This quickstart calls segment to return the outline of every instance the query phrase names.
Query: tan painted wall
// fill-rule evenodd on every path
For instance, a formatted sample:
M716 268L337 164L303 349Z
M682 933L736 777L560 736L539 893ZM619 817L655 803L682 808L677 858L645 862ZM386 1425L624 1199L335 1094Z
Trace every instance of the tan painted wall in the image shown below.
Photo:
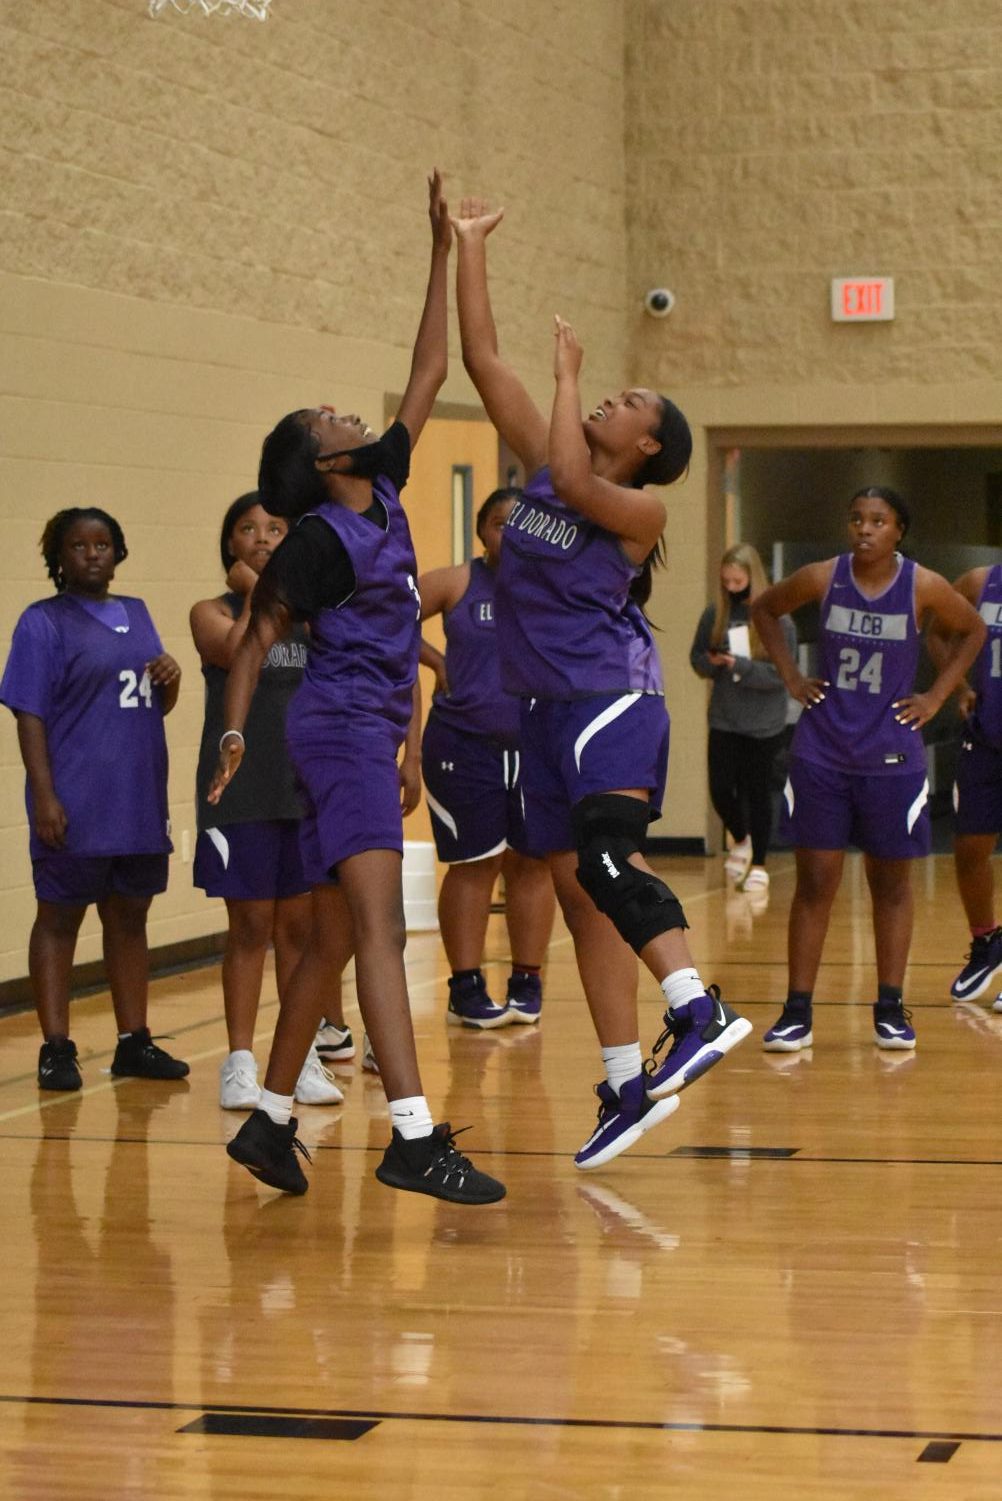
M552 311L575 312L598 388L620 385L627 361L621 0L491 5L484 0L443 0L419 7L383 0L276 0L268 23L171 14L152 21L142 0L0 0L0 147L5 189L0 231L0 458L5 536L0 651L22 607L48 590L36 544L46 517L67 503L101 503L123 522L130 550L119 585L146 598L167 645L185 668L181 700L169 723L174 830L193 829L192 787L202 688L186 625L190 603L219 590L215 532L226 503L253 483L261 437L281 412L321 398L349 404L378 422L389 394L402 391L427 268L426 170L440 163L453 193L488 191L509 210L495 245L497 315L505 347L541 400L549 399ZM4 907L0 980L23 975L33 908L14 721L5 713L0 721L0 892ZM195 893L178 854L167 893L153 907L150 939L157 945L221 929L220 907ZM452 405L476 402L457 358L442 397ZM91 914L77 950L81 962L99 955L99 932Z

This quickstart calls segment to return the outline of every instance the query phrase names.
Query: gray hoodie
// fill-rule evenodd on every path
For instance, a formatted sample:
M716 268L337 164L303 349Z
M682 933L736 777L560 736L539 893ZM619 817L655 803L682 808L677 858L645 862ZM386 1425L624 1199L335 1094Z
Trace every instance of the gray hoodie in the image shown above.
M781 734L787 721L787 693L777 670L770 660L736 656L733 669L714 665L708 660L716 605L711 604L704 610L696 630L690 653L690 662L697 675L711 680L713 684L709 707L709 724L711 728L756 738L766 738ZM780 622L789 648L796 661L797 647L795 626L790 616L782 616ZM747 603L733 602L730 614L731 625L747 624L749 619Z

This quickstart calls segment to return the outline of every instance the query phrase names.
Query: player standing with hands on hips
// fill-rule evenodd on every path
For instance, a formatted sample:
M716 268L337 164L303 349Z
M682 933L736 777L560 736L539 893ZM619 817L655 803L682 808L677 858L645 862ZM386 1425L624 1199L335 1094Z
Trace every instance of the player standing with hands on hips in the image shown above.
M984 641L985 626L971 606L940 576L898 552L911 518L902 498L889 488L872 486L855 494L847 511L850 552L799 569L752 601L752 618L791 695L805 707L792 740L783 827L795 849L797 882L789 919L789 989L783 1012L762 1040L766 1051L795 1052L812 1045L812 998L832 905L841 880L845 849L850 842L861 848L872 902L878 985L874 1014L874 1040L881 1049L912 1049L917 1039L902 997L913 923L911 861L929 854L930 840L925 751L920 731L955 689ZM807 678L800 671L787 644L779 619L814 600L820 604L820 678ZM922 626L929 619L955 640L934 682L923 694L914 692Z
M978 611L987 629L987 639L973 667L974 686L963 680L955 691L964 723L954 785L954 858L957 883L973 939L966 963L951 984L951 996L955 1001L976 1000L983 995L1002 968L1002 929L996 921L993 855L1002 826L1002 564L970 570L954 583L955 590ZM937 633L930 635L929 645L938 666L941 651L948 651L951 644ZM993 1010L1002 1013L1002 994L994 1000Z

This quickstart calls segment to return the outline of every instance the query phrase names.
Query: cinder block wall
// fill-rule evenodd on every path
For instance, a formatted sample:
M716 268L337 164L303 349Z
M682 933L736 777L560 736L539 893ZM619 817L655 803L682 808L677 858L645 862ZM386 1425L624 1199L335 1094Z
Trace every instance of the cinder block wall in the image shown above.
M706 511L708 442L723 427L997 424L1002 413L1000 251L1002 224L1002 8L991 0L627 0L626 149L629 307L634 379L676 395L700 435L689 481L670 494L669 567L655 595L673 714L672 777L666 824L671 833L692 832L694 811L705 806L702 778L706 691L687 667L688 645L720 552L719 512ZM837 275L894 275L896 320L851 327L830 322L829 281ZM656 323L641 311L646 288L668 285L678 300L671 317Z
M228 500L253 484L261 437L278 415L295 406L328 398L381 420L386 394L403 389L427 270L426 170L438 163L453 194L485 192L508 209L493 245L497 315L505 348L542 402L551 397L551 319L555 309L576 317L597 391L620 387L627 362L622 0L564 0L541 9L532 1L438 0L430 6L330 0L275 0L268 22L167 14L151 20L143 0L0 0L0 133L5 191L0 228L0 326L5 374L0 400L0 458L6 535L0 638L4 654L19 611L49 588L36 544L46 518L67 503L100 503L122 520L130 549L117 586L147 598L166 644L185 669L181 701L168 723L174 829L193 828L192 786L201 715L201 682L186 623L190 603L220 590L216 530ZM14 723L6 712L0 720L0 895L4 904L0 981L23 975L33 906ZM151 941L161 945L220 930L224 915L190 886L190 868L174 858L169 892L152 908ZM454 366L443 398L473 404L453 336ZM99 956L99 931L91 916L78 947L81 962Z

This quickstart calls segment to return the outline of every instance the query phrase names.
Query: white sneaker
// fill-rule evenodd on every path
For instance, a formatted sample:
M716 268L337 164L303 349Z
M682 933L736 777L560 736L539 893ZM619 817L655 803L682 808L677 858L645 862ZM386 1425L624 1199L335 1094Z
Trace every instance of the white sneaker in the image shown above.
M252 1053L246 1050L231 1052L220 1065L220 1107L229 1110L252 1110L257 1108L261 1096L257 1080L257 1065Z
M314 1045L320 1057L327 1061L347 1061L355 1056L355 1047L350 1029L346 1027L339 1027L323 1018L318 1029Z
M363 1069L369 1072L379 1074L379 1068L369 1039L367 1033L363 1033L363 1054L362 1065Z
M994 1013L1002 1013L1002 993L1000 993L994 1001L992 1009Z
M331 1105L344 1103L344 1096L323 1064L314 1045L310 1049L295 1087L294 1096L297 1103L313 1105Z
M767 871L764 867L752 865L740 886L740 890L747 893L767 890L771 881Z
M732 846L725 859L724 865L725 873L739 884L745 877L751 868L752 855L752 848L750 838L746 839Z

